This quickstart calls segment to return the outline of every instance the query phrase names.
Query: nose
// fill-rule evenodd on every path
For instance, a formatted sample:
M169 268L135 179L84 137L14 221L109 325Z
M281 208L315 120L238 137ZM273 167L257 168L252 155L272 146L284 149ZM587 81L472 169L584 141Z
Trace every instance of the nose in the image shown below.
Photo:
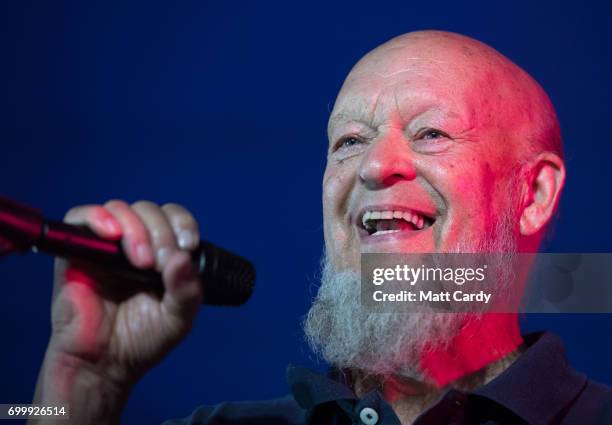
M413 154L408 142L400 131L389 131L387 134L383 135L371 145L364 156L360 165L359 174L360 181L370 190L382 189L393 185L401 181L408 181L416 178L416 171Z

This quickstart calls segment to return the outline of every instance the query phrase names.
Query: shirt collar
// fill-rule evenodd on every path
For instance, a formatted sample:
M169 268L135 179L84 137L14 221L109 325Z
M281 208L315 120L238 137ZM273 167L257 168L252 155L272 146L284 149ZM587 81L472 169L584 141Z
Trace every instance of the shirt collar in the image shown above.
M316 406L330 401L345 400L357 400L357 397L349 387L349 383L344 374L336 369L331 369L327 376L321 374L307 368L290 365L287 370L287 380L295 399L302 408L309 410Z
M564 411L579 394L586 384L586 377L574 371L569 367L561 340L556 335L549 333L528 334L524 337L527 348L512 365L492 381L470 393L469 397L488 399L508 409L531 425L545 425ZM303 367L289 366L287 373L287 379L296 401L303 409L310 410L318 405L332 401L356 401L359 399L350 388L350 383L344 372L332 368L327 376Z
M534 425L543 425L551 423L553 419L562 413L581 392L587 381L585 376L576 372L569 367L565 354L565 350L559 337L550 333L527 334L524 338L528 347L517 360L500 375L487 384L475 390L471 394L489 399L507 408L522 418L528 423Z
M354 393L350 388L350 383L346 374L337 369L331 369L327 377L321 374L305 368L290 366L287 372L287 377L295 399L300 406L308 411L307 423L319 424L322 419L327 423L345 423L347 417L355 423L356 418L360 418L365 409L373 409L377 415L377 423L389 425L401 425L391 406L387 403L379 392L375 390L370 392L360 399ZM333 408L329 402L333 402L337 408ZM337 415L345 419L339 422Z

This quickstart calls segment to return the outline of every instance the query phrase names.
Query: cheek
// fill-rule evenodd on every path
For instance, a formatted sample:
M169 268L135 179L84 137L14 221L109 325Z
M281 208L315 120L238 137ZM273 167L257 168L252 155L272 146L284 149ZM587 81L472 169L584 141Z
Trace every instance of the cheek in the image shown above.
M324 231L325 240L328 251L332 255L344 252L350 235L349 233L351 229L347 211L352 185L354 179L349 170L341 166L336 166L332 167L328 166L325 173L323 181L323 197Z
M442 165L438 163L436 167L432 167L429 180L434 188L440 193L448 209L445 226L439 230L438 241L450 236L449 233L474 234L480 234L488 229L496 219L493 206L494 202L494 195L499 189L500 178L493 171L489 163L480 162L475 158L470 158L464 161L449 163Z
M341 166L336 165L327 167L324 175L323 184L323 207L325 219L335 216L343 215L346 211L347 206L346 202L350 194L352 178L350 171Z
M436 179L441 182L445 182L445 190L458 196L469 198L482 196L481 194L492 193L496 182L495 176L490 165L486 162L480 162L475 155L458 161L452 161L435 168Z
M455 190L460 194L469 198L477 198L474 200L490 200L491 196L495 193L496 185L499 184L499 178L493 172L489 164L485 163L479 164L474 161L472 164L472 169L468 172L461 172L456 178L456 182L457 182Z
M475 199L473 200L474 206L473 210L474 214L486 229L490 229L492 225L496 222L496 217L500 210L495 207L495 198L501 187L502 177L494 172L488 162L480 165L478 174L475 178L474 184L470 185L469 190L471 190Z
M341 180L338 176L336 172L328 167L325 171L323 182L323 203L324 211L326 211L332 206L329 204L333 203L335 194L340 190Z

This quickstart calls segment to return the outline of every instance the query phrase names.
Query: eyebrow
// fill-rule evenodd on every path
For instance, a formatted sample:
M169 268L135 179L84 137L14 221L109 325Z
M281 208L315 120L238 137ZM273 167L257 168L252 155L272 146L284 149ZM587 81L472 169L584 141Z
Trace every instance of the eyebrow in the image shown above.
M371 127L371 123L367 122L360 118L354 117L350 115L343 112L340 112L330 118L328 124L326 133L327 133L328 140L330 143L333 142L332 138L332 132L335 127L341 124L346 124L351 122L355 123L359 123L368 127Z
M440 114L448 118L453 119L464 120L461 114L454 111L436 106L427 105L424 109L414 113L408 119L401 115L400 116L405 123L408 124L415 119L427 113L431 113L431 112ZM343 122L357 122L372 127L371 119L366 119L352 115L352 113L340 112L330 117L328 124L328 129L333 126Z
M338 122L347 120L347 118L349 118L347 114L343 113L338 113L332 116L331 116L328 122L328 128L338 123Z
M329 118L327 129L329 133L331 127L339 124L340 123L355 122L360 123L366 125L370 127L372 126L371 120L363 119L365 118L352 115L349 111L349 113L344 112L340 112Z

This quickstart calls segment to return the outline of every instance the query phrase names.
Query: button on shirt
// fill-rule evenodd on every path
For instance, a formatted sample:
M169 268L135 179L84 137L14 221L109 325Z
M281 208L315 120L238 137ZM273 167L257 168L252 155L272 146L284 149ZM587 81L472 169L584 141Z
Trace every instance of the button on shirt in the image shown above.
M510 367L489 383L471 392L467 393L452 389L446 391L438 401L415 420L414 425L583 425L587 424L612 425L612 388L597 383L574 371L568 366L560 339L551 333L529 335L524 338L528 348ZM225 403L215 406L197 408L189 418L167 421L163 425L232 425L236 424L261 425L399 425L400 421L379 391L371 391L360 399L355 395L345 374L333 369L327 376L308 369L290 366L287 375L292 394L278 399L254 402Z

